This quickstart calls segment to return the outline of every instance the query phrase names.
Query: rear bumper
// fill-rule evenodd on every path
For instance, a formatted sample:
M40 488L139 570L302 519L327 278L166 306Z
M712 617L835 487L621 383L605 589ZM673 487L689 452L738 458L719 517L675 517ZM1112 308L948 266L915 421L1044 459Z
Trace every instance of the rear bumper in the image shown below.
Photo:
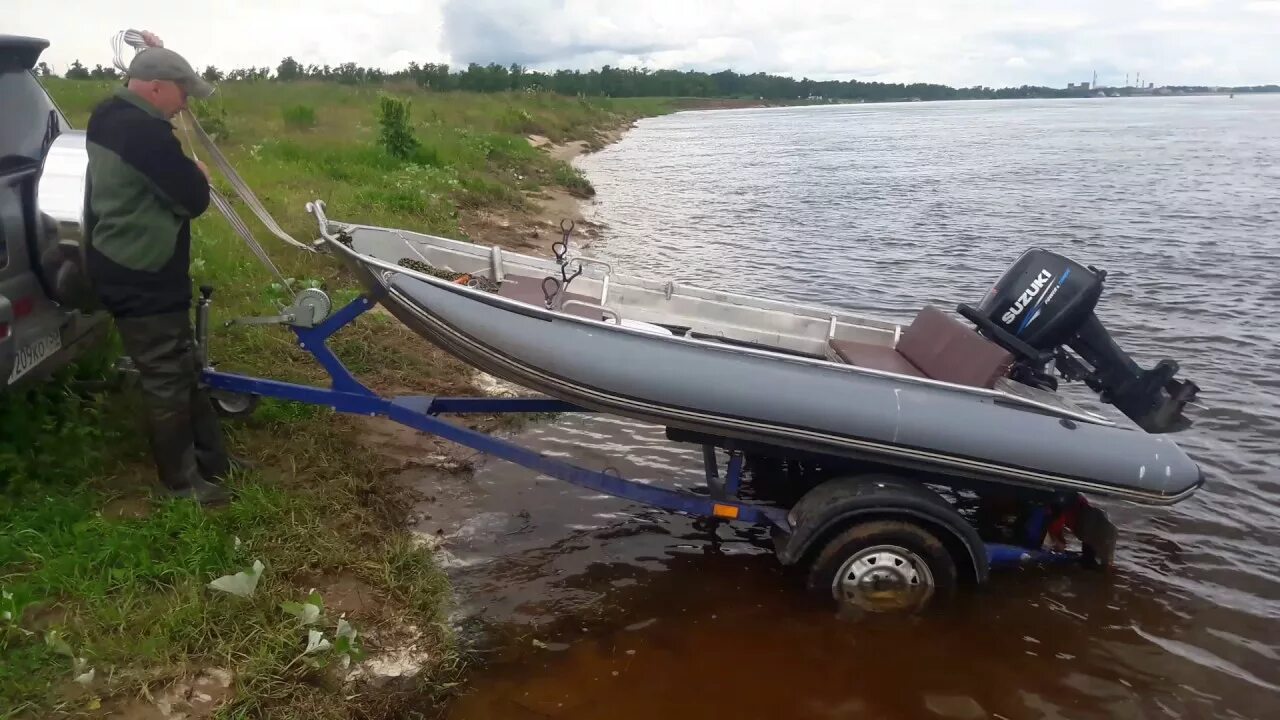
M26 387L44 380L58 370L72 363L90 348L103 340L106 336L109 325L109 316L104 311L87 315L76 313L73 318L62 330L62 347L58 352L52 355L20 379L12 386L5 385L3 378L0 378L0 391ZM7 377L7 371L3 377Z

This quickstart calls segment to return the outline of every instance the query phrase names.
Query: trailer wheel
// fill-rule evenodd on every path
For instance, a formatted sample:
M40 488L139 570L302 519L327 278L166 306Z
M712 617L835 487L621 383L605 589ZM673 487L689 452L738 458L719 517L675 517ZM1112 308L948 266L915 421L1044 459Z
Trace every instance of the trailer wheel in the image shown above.
M217 414L222 417L232 419L247 417L255 411L260 401L260 396L251 394L226 392L214 390L209 393L210 400Z
M939 539L926 529L914 523L892 520L878 520L856 524L832 537L818 553L811 564L807 583L810 591L831 597L839 606L857 611L881 613L918 611L928 604L952 596L957 583L957 572L954 560Z

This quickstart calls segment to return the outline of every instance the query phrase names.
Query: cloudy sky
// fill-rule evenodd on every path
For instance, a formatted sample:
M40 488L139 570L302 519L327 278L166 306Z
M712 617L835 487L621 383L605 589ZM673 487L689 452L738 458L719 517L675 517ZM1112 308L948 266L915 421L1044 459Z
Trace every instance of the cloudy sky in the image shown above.
M54 43L44 57L60 73L76 57L87 65L110 64L110 35L127 27L152 30L199 67L274 66L287 54L302 62L334 65L347 61L394 70L410 62L515 62L540 69L614 66L768 72L810 78L940 82L957 86L1043 84L1054 86L1089 79L1096 69L1100 82L1119 85L1127 72L1161 84L1253 84L1280 83L1280 0L811 0L799 3L762 0L376 0L360 10L352 0L223 0L191 13L170 0L91 3L81 0L20 2L7 12L3 32L43 36Z

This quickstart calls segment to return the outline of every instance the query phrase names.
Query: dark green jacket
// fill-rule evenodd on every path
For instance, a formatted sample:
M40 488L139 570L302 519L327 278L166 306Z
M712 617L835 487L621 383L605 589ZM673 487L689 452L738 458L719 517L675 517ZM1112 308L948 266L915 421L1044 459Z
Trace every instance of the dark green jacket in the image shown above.
M94 110L87 127L88 174L88 270L104 306L116 317L135 317L188 310L191 302L190 255L190 220L206 211L210 200L209 183L195 163L185 155L169 121L155 108L125 88L120 88Z

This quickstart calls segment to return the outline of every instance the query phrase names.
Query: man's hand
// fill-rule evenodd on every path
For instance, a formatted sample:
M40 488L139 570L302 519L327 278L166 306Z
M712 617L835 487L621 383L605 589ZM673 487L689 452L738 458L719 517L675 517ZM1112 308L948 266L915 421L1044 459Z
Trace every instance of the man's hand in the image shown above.
M210 173L207 167L203 162L199 160L195 160L194 162L204 175L207 180L211 181Z
M145 44L149 47L163 48L164 46L163 41L155 34L149 31L141 31L140 33Z

